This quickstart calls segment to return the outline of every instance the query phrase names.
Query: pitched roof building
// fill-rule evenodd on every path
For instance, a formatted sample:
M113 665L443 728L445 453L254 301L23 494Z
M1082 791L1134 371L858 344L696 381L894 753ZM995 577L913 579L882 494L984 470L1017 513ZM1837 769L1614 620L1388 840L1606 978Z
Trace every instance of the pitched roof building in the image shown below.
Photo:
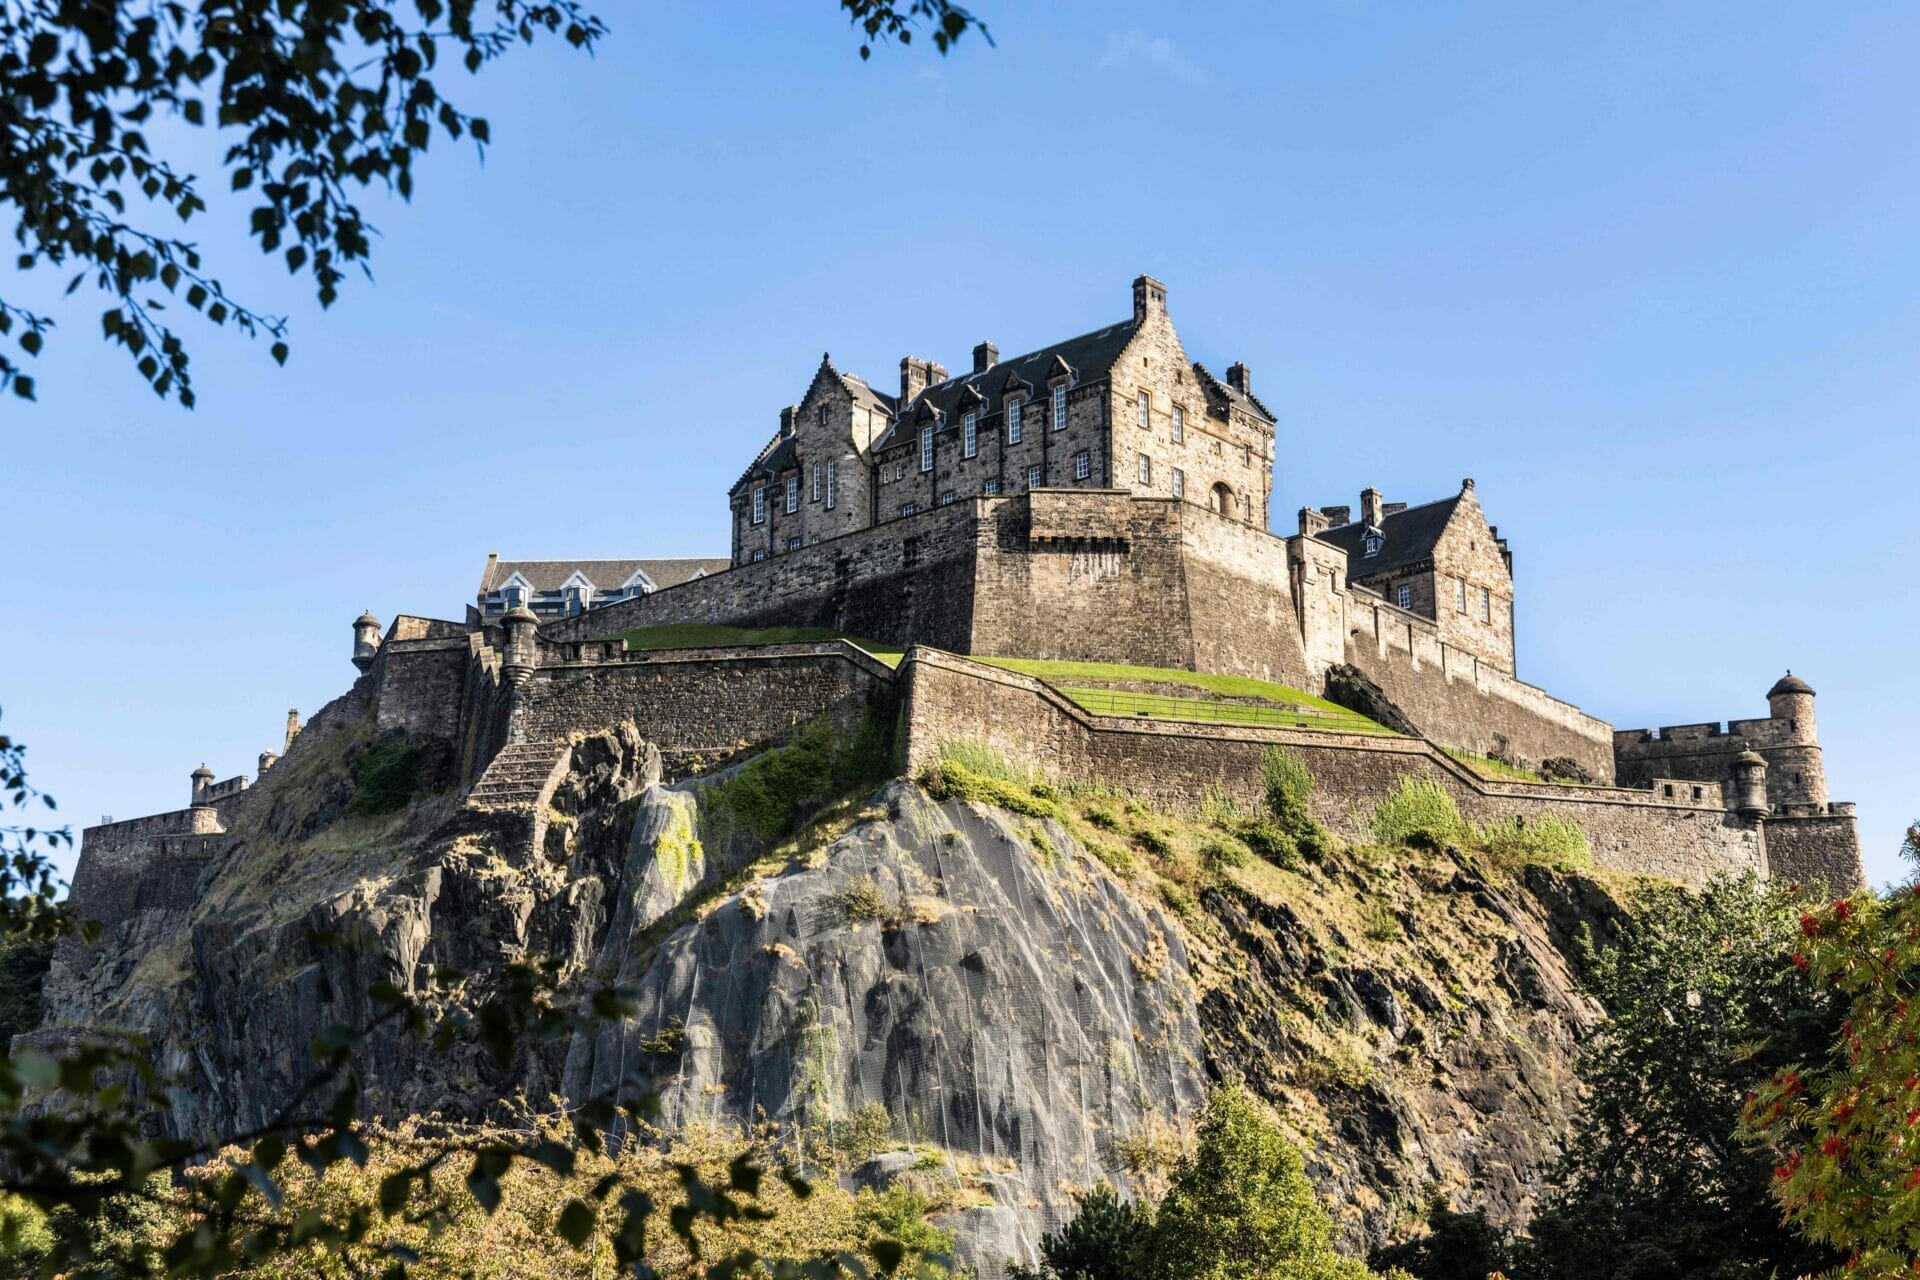
M1167 314L1165 285L1145 275L1134 280L1130 317L1002 361L993 342L976 346L969 372L952 376L937 362L911 356L901 359L898 394L888 394L823 358L799 404L781 411L779 429L729 491L733 564L750 563L967 498L1018 494L1036 489L1116 489L1191 502L1265 529L1272 483L1274 417L1251 392L1247 366L1235 363L1222 380L1188 357Z
M481 616L499 616L522 604L541 617L572 617L595 606L646 594L729 568L729 560L717 558L576 560L501 560L496 553L490 553L475 599Z

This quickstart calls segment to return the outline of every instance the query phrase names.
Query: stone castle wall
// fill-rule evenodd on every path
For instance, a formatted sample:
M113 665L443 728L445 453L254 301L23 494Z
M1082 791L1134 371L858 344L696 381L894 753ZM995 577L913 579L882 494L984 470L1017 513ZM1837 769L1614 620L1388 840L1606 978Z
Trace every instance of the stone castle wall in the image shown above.
M608 646L592 646L581 661L539 668L523 691L523 705L514 715L513 732L525 741L552 741L614 727L630 720L660 750L669 777L683 776L746 750L783 742L799 728L825 714L849 737L869 714L890 725L894 716L895 672L869 655L843 642L633 653L609 661Z
M1765 871L1766 857L1762 828L1720 808L1718 793L1679 788L1671 800L1652 790L1488 782L1422 741L1257 728L1139 722L1088 715L1035 680L955 657L921 650L909 656L905 754L910 771L936 760L943 743L972 740L1054 777L1118 784L1174 808L1193 809L1211 788L1250 808L1263 803L1262 752L1277 744L1298 755L1316 777L1315 808L1322 821L1348 839L1368 838L1356 823L1407 776L1430 778L1452 794L1465 819L1482 823L1516 816L1530 821L1550 813L1577 822L1587 834L1597 866L1699 884L1721 872Z
M1631 783L1652 775L1719 780L1730 778L1735 757L1750 749L1768 761L1767 788L1769 802L1778 812L1806 796L1805 777L1822 779L1817 785L1824 790L1824 770L1818 745L1806 742L1791 719L1756 718L1734 720L1724 725L1714 722L1661 727L1656 734L1647 728L1614 732L1615 755L1622 780Z
M1769 859L1775 876L1786 882L1800 885L1817 894L1830 895L1849 893L1864 882L1856 820L1850 804L1836 804L1827 815L1775 817L1766 822Z
M1498 754L1536 764L1554 757L1572 758L1599 781L1615 781L1614 736L1611 726L1474 656L1443 642L1432 621L1394 606L1362 587L1349 588L1344 615L1348 630L1347 661L1369 677L1423 734L1442 744L1481 755ZM1651 773L1625 781L1642 786L1655 775Z

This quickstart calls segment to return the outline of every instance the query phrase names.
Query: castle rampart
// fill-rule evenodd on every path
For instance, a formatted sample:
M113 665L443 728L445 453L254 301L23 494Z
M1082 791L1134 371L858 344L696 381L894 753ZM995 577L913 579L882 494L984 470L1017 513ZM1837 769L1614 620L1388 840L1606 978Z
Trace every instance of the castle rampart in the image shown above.
M1550 814L1577 822L1587 835L1597 866L1700 884L1716 873L1767 872L1766 823L1746 821L1724 808L1718 789L1677 787L1669 797L1656 786L1646 789L1496 782L1481 778L1423 740L1252 727L1140 721L1089 714L1032 678L920 648L910 654L902 673L907 683L905 757L914 771L936 760L945 742L981 742L1010 759L1059 778L1121 785L1171 807L1192 809L1212 790L1254 810L1265 802L1260 756L1270 746L1283 746L1297 755L1316 776L1314 806L1323 823L1350 840L1371 838L1354 823L1409 776L1430 778L1449 792L1467 820L1481 823L1516 817L1531 821Z

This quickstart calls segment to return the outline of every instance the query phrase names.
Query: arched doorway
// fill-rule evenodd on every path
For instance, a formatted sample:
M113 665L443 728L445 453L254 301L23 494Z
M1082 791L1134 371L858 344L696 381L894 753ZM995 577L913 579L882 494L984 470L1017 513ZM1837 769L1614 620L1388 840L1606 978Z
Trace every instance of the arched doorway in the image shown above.
M1225 482L1214 484L1210 492L1210 508L1218 514L1232 517L1235 513L1236 507L1233 492Z

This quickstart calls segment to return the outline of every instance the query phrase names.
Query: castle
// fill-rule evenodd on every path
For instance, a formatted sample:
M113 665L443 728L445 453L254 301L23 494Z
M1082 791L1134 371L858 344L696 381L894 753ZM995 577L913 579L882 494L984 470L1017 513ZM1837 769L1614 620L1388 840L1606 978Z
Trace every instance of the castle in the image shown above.
M461 621L403 615L386 628L366 613L353 624L356 685L284 744L287 755L353 718L447 744L475 806L538 805L578 734L630 721L660 749L670 775L773 744L820 715L843 725L882 711L907 769L934 758L943 742L972 739L1055 775L1117 781L1168 804L1194 804L1208 788L1258 801L1260 752L1284 744L1314 769L1323 819L1343 830L1406 775L1433 778L1473 821L1558 815L1581 824L1601 865L1697 883L1718 872L1746 871L1844 890L1863 882L1852 805L1828 800L1810 685L1789 674L1768 691L1768 717L1623 732L1517 676L1511 551L1483 514L1473 479L1441 500L1408 506L1367 487L1358 505L1302 509L1292 534L1268 531L1277 424L1241 362L1218 377L1189 357L1169 316L1165 285L1140 276L1128 318L1007 360L983 342L963 376L918 357L901 360L898 391L883 391L825 359L727 495L731 544L726 560L503 561L493 556ZM1013 657L1252 677L1353 706L1396 733L1366 735L1315 729L1307 717L1241 724L1105 714L1051 682L975 659ZM245 777L220 784L196 771L189 809L87 829L74 894L110 926L149 906L190 898L192 877L217 853L228 813L251 800ZM814 639L636 647L620 636L664 624L813 629ZM897 667L874 656L877 645L904 651ZM1472 767L1474 757L1505 763L1506 774Z

